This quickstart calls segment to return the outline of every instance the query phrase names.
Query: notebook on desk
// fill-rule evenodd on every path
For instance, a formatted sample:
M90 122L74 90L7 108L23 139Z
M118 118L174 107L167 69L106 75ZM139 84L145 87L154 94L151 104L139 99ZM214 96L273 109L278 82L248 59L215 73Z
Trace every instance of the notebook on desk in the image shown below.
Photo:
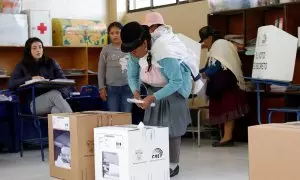
M46 79L31 79L33 80L29 80L24 83L26 84L20 85L22 86L20 87L25 86L36 83L48 83L46 82L53 83L67 83L74 84L75 82L75 80L73 79L56 79L52 80Z
M51 80L47 79L33 79L31 80L25 81L25 84L24 85L32 84L38 82L47 82Z

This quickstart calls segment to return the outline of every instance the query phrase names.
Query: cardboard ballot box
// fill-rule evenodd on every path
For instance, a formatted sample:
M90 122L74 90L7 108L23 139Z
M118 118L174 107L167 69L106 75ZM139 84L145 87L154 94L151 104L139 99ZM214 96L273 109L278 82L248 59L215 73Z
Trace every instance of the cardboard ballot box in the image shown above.
M152 127L147 127L140 129L137 126L131 125L119 126L95 128L94 133L95 155L95 166L96 180L140 180L145 180L149 179L158 180L169 180L169 145L168 128Z
M267 25L269 26L264 26L259 28L257 38L255 52L252 74L252 78L264 79L291 82L293 78L296 56L298 39L286 32L272 25Z
M293 123L277 124L267 124L249 127L249 174L250 180L296 180L300 179L299 166L300 158L299 154L300 144L300 123L294 122Z
M116 125L131 124L131 114L123 113L104 112L98 111L100 112L69 113L49 115L48 121L49 137L49 153L50 175L51 177L64 180L95 180L94 163L94 141L93 130L97 127L109 125Z

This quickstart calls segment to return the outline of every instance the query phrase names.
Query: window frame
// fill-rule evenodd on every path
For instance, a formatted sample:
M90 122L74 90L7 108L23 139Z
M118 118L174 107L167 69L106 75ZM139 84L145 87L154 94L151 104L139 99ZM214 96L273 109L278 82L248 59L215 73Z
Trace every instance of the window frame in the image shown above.
M150 2L150 7L141 8L130 10L130 0L127 0L127 11L128 13L132 13L141 11L145 11L154 9L168 7L178 5L190 3L201 1L204 1L202 0L194 0L190 1L192 0L182 1L176 0L176 3L166 4L167 5L154 6L153 3L154 5L153 1L155 0L149 0Z

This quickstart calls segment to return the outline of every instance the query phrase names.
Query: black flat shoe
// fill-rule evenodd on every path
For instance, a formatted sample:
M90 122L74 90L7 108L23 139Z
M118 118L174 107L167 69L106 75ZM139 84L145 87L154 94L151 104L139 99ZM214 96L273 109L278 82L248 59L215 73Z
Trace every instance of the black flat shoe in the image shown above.
M211 145L214 147L230 147L234 146L234 141L232 140L228 140L230 141L220 142L216 142Z
M173 177L179 174L179 167L178 164L174 170L170 169L170 177Z

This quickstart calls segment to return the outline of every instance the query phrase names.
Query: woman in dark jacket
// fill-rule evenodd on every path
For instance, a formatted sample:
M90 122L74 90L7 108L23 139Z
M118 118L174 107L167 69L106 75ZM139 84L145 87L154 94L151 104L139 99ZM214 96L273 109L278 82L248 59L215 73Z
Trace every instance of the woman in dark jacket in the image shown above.
M199 34L202 42L209 50L207 64L200 72L204 78L208 79L206 94L209 98L209 111L211 124L215 124L224 125L224 136L220 141L213 144L214 147L233 146L234 144L232 136L235 120L236 120L244 116L250 110L246 101L246 96L244 91L246 88L241 67L241 62L236 47L228 41L223 39L218 39L214 29L210 26L207 26L200 29Z
M41 40L37 38L30 38L26 41L23 58L20 63L17 64L9 80L9 89L13 90L17 89L21 85L23 85L26 81L36 79L66 79L61 68L56 61L48 57L43 54L43 50L44 46ZM36 92L36 96L35 100L36 104L36 115L43 115L51 113L67 113L72 112L70 106L63 97L61 92L57 90L44 90L38 89ZM30 104L31 111L33 112L33 108L32 99L30 99L31 103ZM31 98L30 94L26 95Z

